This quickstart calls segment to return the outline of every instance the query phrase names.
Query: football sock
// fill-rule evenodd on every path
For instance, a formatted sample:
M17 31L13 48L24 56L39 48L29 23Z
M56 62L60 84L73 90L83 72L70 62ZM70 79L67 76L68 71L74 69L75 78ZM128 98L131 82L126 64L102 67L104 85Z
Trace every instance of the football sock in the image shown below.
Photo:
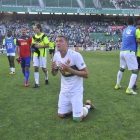
M39 73L40 72L36 71L34 72L34 76L36 84L39 84Z
M25 69L25 83L28 83L29 75L30 75L30 71L26 71Z
M118 71L117 78L117 85L120 85L120 83L124 70L119 69L121 70Z
M48 80L48 71L46 71L45 73L44 71L45 79L46 80Z
M22 69L22 72L25 77L25 70Z
M14 67L10 67L11 72L12 70L12 68Z
M86 106L84 106L83 109L83 113L84 117L86 117L88 113L89 108Z
M15 67L13 67L13 72L15 72Z
M91 105L84 105L89 109L90 109Z
M134 84L138 75L138 71L136 72L132 72L132 73L129 84L128 88L132 88L132 87Z

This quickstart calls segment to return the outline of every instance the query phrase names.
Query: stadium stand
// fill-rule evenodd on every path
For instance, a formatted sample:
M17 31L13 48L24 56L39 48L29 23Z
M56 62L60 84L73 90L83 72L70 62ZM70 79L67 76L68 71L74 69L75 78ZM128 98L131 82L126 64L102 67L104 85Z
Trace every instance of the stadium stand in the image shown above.
M16 1L14 0L2 0L2 5L16 5Z
M37 0L31 0L33 1L27 0L22 1L20 0L15 1L17 0L2 0L1 4L4 5L12 5L25 6L39 6L39 1ZM16 4L16 2L17 2L17 3Z
M64 0L66 1L62 0L59 0L59 7L71 7L72 5L71 6L71 1L69 0Z
M77 0L52 0L54 1L47 0L43 0L43 1L45 5L45 7L78 7L79 9L79 4L78 6Z
M93 0L82 0L82 2L85 8L95 8L95 6L93 2Z
M52 0L54 1L46 0L42 0L44 1L44 5L47 7L58 7L58 0Z
M114 4L112 4L114 3L109 1L111 0L100 0L100 2L102 6L102 8L115 8Z
M140 9L140 0L132 0L134 1L130 0L132 1L127 0L125 1L121 0L123 1L120 0L116 2L118 3L116 4L118 4L120 8L125 9Z

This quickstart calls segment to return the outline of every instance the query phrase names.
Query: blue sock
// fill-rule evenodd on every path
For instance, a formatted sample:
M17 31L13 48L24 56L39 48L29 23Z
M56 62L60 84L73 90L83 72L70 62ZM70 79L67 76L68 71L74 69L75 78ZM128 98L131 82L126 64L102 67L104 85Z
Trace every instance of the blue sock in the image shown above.
M25 69L25 83L28 83L29 75L30 75L30 71L26 71Z
M25 70L22 69L22 72L25 77Z

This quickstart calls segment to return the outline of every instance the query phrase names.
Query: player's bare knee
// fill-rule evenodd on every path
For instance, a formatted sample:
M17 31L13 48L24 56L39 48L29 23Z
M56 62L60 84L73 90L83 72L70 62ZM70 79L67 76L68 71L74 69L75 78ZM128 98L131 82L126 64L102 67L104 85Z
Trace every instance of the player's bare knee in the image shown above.
M43 72L46 72L47 71L46 68L42 68Z
M37 71L40 69L38 67L34 67L34 70Z
M63 118L67 116L64 114L58 114L59 118Z
M125 69L124 70L121 66L120 68L123 72Z
M25 67L25 70L28 71L29 71L29 67Z

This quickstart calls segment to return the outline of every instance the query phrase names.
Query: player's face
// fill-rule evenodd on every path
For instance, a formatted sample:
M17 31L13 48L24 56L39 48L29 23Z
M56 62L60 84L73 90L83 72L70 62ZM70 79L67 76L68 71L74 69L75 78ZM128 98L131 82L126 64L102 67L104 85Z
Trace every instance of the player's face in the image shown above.
M37 26L36 27L35 25L34 30L37 35L40 31L39 27L38 29Z
M140 29L140 25L137 25L137 28Z
M57 37L56 40L56 46L58 51L63 51L61 50L67 49L68 43L63 37Z
M9 30L7 33L8 38L9 37L11 36L11 32Z
M21 28L21 35L24 36L26 35L26 28Z

